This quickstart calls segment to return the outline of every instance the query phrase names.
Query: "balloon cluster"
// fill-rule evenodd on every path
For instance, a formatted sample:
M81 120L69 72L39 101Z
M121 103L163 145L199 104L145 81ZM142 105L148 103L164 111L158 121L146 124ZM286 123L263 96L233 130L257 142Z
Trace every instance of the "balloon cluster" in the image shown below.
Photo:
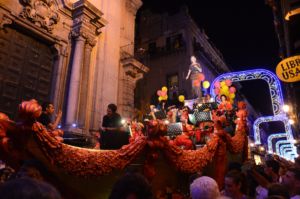
M167 92L168 90L166 86L164 86L161 88L162 89L157 91L158 99L160 101L165 100L169 99L168 98Z
M198 77L194 80L193 81L193 86L198 87L200 87L201 82L203 81L203 88L207 89L208 88L210 87L210 82L208 81L204 81L205 79L205 75L202 73L200 73L196 76Z
M219 98L223 95L225 95L231 104L233 104L235 96L236 89L233 85L232 87L232 81L228 79L225 80L220 82L218 81L214 83L214 92L218 97Z

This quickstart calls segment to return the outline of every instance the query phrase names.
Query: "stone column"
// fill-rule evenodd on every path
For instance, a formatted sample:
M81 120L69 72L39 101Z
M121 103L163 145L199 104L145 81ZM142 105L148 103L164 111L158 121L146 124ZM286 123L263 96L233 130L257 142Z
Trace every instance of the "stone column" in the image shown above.
M101 28L106 24L106 20L102 18L103 13L87 0L78 0L72 4L72 18L73 22L71 27L72 35L75 40L75 44L73 49L73 61L71 65L70 78L68 83L69 89L68 96L66 104L65 130L74 133L85 133L86 127L89 124L86 124L88 112L87 100L89 93L88 94L89 86L89 75L92 47L96 44L94 41L101 32ZM71 126L74 122L77 126Z
M137 60L132 56L124 56L124 52L122 55L121 53L121 59L120 63L122 68L122 73L119 86L119 91L120 91L118 100L118 104L121 115L127 118L133 117L132 116L132 114L134 110L134 90L136 86L136 82L140 79L143 78L143 74L149 71L149 68L144 65Z
M66 72L67 66L66 62L68 55L67 50L67 46L63 45L55 44L53 47L57 52L55 60L53 75L53 82L55 83L52 89L51 93L51 99L53 99L54 106L56 109L57 110L62 109L63 103L64 89L66 76Z
M84 129L85 129L86 125L86 114L88 110L87 111L88 93L90 81L89 72L90 74L90 62L92 49L95 44L91 42L87 42L85 46L84 53L84 60L83 64L81 80L80 95L79 111L78 116L78 127Z
M72 127L73 123L77 124L77 111L79 103L79 99L80 79L81 75L80 75L84 57L84 50L85 42L86 40L80 35L76 37L74 54L73 55L73 60L71 68L71 74L69 84L69 89L67 103L66 122L66 126L67 128Z
M136 77L133 77L126 75L123 81L123 86L121 95L121 101L120 108L122 111L122 116L126 118L130 118L133 116L134 108L134 90L136 86L136 82L140 79L143 78L143 74L142 73L138 73L134 76Z

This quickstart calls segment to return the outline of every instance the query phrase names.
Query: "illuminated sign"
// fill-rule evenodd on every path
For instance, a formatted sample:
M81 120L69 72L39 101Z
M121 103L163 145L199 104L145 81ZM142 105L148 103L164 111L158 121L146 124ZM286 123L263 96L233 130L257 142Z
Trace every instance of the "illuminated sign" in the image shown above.
M276 75L270 71L263 69L253 69L255 70L251 70L236 72L232 72L223 74L219 76L215 79L211 85L216 85L214 84L218 81L219 82L223 81L227 79L231 80L233 82L239 82L253 80L263 80L268 84L270 93L273 110L274 115L283 114L284 114L282 107L284 104L283 99L280 82ZM215 99L216 95L214 92L214 86L210 86L210 93L213 99Z
M285 82L293 82L300 81L300 56L294 56L283 60L277 65L276 69L276 73L279 79Z
M254 136L255 144L261 144L260 128L260 124L262 123L266 123L270 122L279 121L283 123L285 128L286 134L286 136L288 140L292 140L294 139L292 131L291 126L289 123L289 120L286 115L277 115L273 116L270 116L260 117L255 120L253 124Z

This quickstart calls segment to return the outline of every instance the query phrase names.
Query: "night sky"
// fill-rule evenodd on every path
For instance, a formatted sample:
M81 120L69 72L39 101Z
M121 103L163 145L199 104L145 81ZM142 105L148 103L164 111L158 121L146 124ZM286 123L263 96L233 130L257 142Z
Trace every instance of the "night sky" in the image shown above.
M210 39L221 52L223 54L225 62L235 71L259 68L263 68L268 69L274 72L277 64L279 63L279 51L278 42L273 22L273 16L271 8L265 4L264 0L226 0L228 1L212 0L143 0L144 4L142 9L149 8L154 12L176 12L182 3L187 5L191 15L200 28L205 30ZM267 85L260 81L250 81L246 83L241 83L244 87L243 91L245 95L258 111L265 115L270 115L272 112L271 106L265 105L270 103L270 98Z
M264 0L245 0L241 1L237 0L229 0L225 1L215 0L208 0L204 1L200 0L143 0L144 3L143 8L150 8L156 12L162 12L166 11L170 12L174 12L183 4L188 5L189 11L193 18L200 28L204 29L211 40L222 53L227 64L228 65L235 70L239 70L262 67L274 71L276 66L279 62L278 53L278 42L273 23L273 17L271 8L264 3Z

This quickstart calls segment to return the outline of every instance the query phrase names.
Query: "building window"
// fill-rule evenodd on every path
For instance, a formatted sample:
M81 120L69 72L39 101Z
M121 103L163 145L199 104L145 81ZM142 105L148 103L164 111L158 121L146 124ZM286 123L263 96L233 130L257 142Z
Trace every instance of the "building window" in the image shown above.
M177 34L166 38L166 49L167 51L171 51L175 50L180 49L184 46L184 43L182 34Z
M193 38L193 42L192 40L193 46L194 53L196 51L202 50L201 49L201 45L200 44L194 36Z
M183 45L183 43L182 34L178 34L174 36L173 39L173 45L174 49L180 49Z

